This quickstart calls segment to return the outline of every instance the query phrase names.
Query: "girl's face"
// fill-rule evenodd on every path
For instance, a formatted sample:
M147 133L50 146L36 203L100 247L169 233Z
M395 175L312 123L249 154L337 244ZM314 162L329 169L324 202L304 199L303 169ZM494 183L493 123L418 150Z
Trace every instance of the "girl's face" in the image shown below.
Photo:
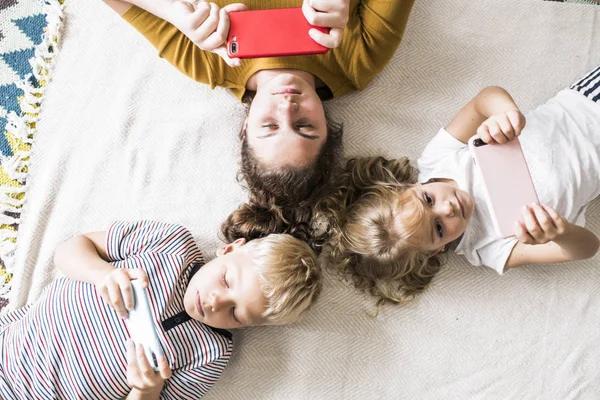
M258 158L269 166L290 165L298 167L308 165L315 160L327 138L327 128L323 105L313 86L300 76L293 74L281 73L259 86L252 102L246 122L246 133L249 146Z
M441 250L449 243L460 237L465 230L473 214L474 208L474 204L470 195L453 184L438 182L423 184L417 184L410 189L424 205L425 211L424 222L417 233L424 244L424 249L432 251Z

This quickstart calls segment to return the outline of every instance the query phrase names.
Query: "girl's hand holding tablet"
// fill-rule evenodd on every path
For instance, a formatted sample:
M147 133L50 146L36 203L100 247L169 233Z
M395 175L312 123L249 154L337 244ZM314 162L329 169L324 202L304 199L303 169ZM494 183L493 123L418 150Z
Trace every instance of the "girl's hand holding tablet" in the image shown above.
M546 205L541 205L537 203L533 203L532 205L524 207L522 212L523 220L515 222L515 235L521 243L533 245L544 244L554 241L567 233L567 228L569 224L561 215L552 208Z
M477 133L484 142L490 144L495 143L505 143L519 136L526 123L524 115L517 109L513 109L506 112L496 115L491 116L481 124L477 130Z

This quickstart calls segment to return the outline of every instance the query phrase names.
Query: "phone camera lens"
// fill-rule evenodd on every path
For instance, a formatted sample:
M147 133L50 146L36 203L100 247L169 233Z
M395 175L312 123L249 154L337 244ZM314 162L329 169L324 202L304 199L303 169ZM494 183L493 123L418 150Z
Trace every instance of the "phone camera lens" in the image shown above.
M476 147L480 147L486 144L481 139L477 139L475 140L474 141L474 146Z
M235 42L234 41L231 45L231 53L234 54L237 52L237 43Z

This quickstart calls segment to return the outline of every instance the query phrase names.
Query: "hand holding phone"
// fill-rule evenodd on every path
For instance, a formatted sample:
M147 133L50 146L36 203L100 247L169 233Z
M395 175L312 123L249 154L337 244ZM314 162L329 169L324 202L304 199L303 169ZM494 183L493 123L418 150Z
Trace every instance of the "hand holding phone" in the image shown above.
M126 321L132 340L136 345L141 344L143 347L148 361L155 371L159 371L159 359L164 356L158 335L154 317L151 310L147 291L139 280L132 280L131 284L134 300L134 305L129 313L129 317Z
M130 282L136 279L140 285L148 285L148 279L144 270L139 268L115 268L106 262L107 267L107 271L95 285L97 292L103 299L120 317L124 319L128 317L128 310L132 309L134 305L134 299Z
M230 25L229 34L227 42L227 51L230 58L251 58L301 55L325 53L328 49L312 39L309 32L313 28L325 33L329 32L328 28L318 27L309 24L304 15L301 8L281 8L277 9L270 9L233 12L229 13Z
M468 145L477 168L481 173L483 180L487 203L490 210L492 222L498 235L502 237L515 236L515 221L523 221L522 210L524 206L539 202L518 138L513 139L503 144L488 145L476 135L470 138Z
M500 114L494 115L488 118L478 127L477 132L478 137L485 143L489 144L496 143L502 144L512 140L520 135L526 123L524 115L517 108Z
M326 27L330 28L330 32L326 33L314 28L309 29L309 34L314 41L328 48L334 48L340 45L345 27L349 19L349 12L350 0L328 0L324 2L319 2L312 0L304 0L302 7L303 14L308 22L312 25L320 27Z
M555 240L565 234L567 230L568 221L555 210L548 206L534 203L523 208L522 214L523 222L519 221L515 223L515 235L522 243L531 245L544 244Z
M143 348L141 345L136 345L130 338L127 342L127 382L132 388L144 393L153 392L157 394L161 392L164 385L164 381L170 378L172 374L171 368L165 358L159 359L159 369L157 370L151 367Z
M213 52L219 55L227 62L229 66L234 67L240 64L239 59L235 58L231 58L227 55L226 46L227 37L230 27L229 13L233 12L246 10L246 6L240 3L230 4L220 8L214 3L200 2L195 6L187 1L177 0L169 4L168 20L193 42L196 46L203 50Z

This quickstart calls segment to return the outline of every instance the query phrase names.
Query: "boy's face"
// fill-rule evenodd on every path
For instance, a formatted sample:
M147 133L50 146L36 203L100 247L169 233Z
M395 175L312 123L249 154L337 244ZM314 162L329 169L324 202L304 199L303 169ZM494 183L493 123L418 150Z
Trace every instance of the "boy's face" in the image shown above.
M466 192L461 190L456 186L452 184L440 182L433 182L431 183L415 185L410 190L414 191L417 198L423 202L426 211L425 216L425 220L421 227L419 234L420 234L426 250L442 250L444 246L458 238L465 230L473 214L474 208L474 204L470 195Z
M186 312L194 319L215 328L228 329L259 325L264 325L266 322L262 316L267 307L267 300L262 292L260 279L256 271L256 265L253 259L254 247L246 244L245 239L239 239L234 242L225 246L217 252L217 258L201 267L191 279L184 296L184 304Z

